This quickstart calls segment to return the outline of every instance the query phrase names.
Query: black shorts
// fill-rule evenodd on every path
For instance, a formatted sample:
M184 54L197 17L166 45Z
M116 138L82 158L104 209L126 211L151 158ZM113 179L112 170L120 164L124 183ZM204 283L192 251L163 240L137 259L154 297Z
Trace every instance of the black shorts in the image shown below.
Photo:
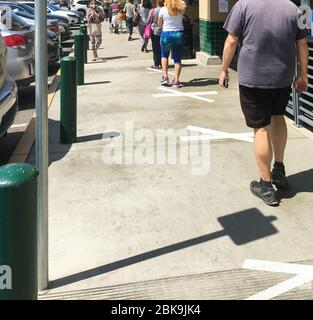
M289 87L278 89L269 89L251 88L239 85L241 107L245 117L246 121L248 127L253 128L262 128L270 125L272 116L284 115L288 102L290 98L291 87Z

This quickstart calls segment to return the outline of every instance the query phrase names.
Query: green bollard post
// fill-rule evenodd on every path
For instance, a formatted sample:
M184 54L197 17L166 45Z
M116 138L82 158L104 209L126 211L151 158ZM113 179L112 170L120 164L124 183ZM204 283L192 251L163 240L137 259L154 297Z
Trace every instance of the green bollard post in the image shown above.
M80 25L80 33L82 33L84 35L85 39L85 51L86 55L85 58L85 63L89 62L87 60L87 50L89 50L89 37L87 31L87 26L85 24L81 24L83 25Z
M79 34L74 36L74 42L75 48L74 53L76 60L77 64L77 85L83 85L84 83L84 49L85 45L84 40L84 36L83 34Z
M35 167L29 164L11 164L0 167L0 300L36 300L38 295L38 289L37 230L38 226L37 209L37 179L39 172Z
M61 143L72 143L76 142L77 136L77 100L76 65L76 59L69 56L61 59L61 100L60 107L61 105L60 128L60 139Z

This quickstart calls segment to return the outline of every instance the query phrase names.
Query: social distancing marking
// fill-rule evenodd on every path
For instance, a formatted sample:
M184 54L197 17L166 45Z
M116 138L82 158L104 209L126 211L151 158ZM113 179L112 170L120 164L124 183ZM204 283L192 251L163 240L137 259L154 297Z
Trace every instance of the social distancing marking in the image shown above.
M145 69L150 71L152 71L148 73L151 74L152 74L155 73L153 74L158 73L163 73L163 71L159 69L147 68ZM174 72L170 72L169 70L168 74L172 75L176 75L175 74Z
M188 131L201 133L204 135L192 136L184 136L180 137L180 140L184 142L193 141L219 140L224 139L230 139L243 141L247 142L251 142L250 143L254 141L254 133L252 132L238 133L230 133L204 128L189 125L186 128Z
M217 95L217 91L211 91L185 92L176 90L164 87L159 87L158 90L166 92L166 94L153 94L154 99L155 98L163 98L168 97L166 98L181 97L185 97L194 99L210 103L214 103L214 100L202 97L204 96L211 95Z
M298 264L290 263L286 263L267 261L247 259L243 264L242 268L246 269L262 271L281 273L295 274L295 276L274 286L271 287L245 299L246 300L269 300L281 295L291 290L310 283L313 279L313 266L307 265Z

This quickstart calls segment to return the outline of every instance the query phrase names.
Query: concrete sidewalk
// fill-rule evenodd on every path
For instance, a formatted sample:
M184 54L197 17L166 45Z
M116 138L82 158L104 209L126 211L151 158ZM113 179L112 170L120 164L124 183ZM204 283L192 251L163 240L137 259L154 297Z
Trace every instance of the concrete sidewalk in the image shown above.
M159 88L161 73L147 69L152 63L151 54L141 53L139 41L127 42L127 34L110 35L105 24L103 47L99 51L100 61L86 65L86 85L78 87L78 143L71 145L60 145L59 140L59 93L57 93L50 110L50 157L49 180L50 224L49 245L51 289L41 295L41 299L163 299L244 299L291 277L290 274L246 270L241 268L246 259L268 260L278 262L300 262L309 265L313 264L312 211L313 171L313 140L290 126L286 163L292 189L285 195L279 208L270 208L250 194L249 182L258 177L248 134L237 137L224 134L248 133L239 105L236 72L231 72L231 87L227 91L218 87L219 66L201 66L194 60L184 61L182 80L186 86L180 90L164 91ZM210 142L210 171L204 175L192 175L193 163L187 164L105 164L103 158L110 142L124 137L126 123L131 127L131 120L135 131L145 128L155 133L160 129L179 130L191 125L222 132L223 136ZM313 298L313 289L307 286L289 291L274 298ZM132 141L126 140L117 150L128 156L133 149ZM137 137L135 148L144 142ZM147 144L154 150L153 138ZM31 163L34 158L33 152L28 158Z

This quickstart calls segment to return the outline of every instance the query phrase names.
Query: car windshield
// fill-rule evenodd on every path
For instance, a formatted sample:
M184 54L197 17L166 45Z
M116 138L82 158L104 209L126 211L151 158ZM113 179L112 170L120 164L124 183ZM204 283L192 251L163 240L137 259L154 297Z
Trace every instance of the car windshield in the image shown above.
M32 19L34 19L34 15L29 13L16 11L15 14L23 18L23 17L26 18L34 20Z
M24 3L24 5L26 5L34 9L35 3Z
M12 30L16 30L14 31L21 30L27 30L31 28L31 26L29 25L22 19L14 13L12 11L12 24L11 28L8 29Z
M26 11L27 11L32 14L35 14L35 11L30 5L26 4L28 5L24 4L19 4L20 8L21 7Z
M55 11L59 11L60 9L60 8L50 3L48 3L47 6L51 9Z

